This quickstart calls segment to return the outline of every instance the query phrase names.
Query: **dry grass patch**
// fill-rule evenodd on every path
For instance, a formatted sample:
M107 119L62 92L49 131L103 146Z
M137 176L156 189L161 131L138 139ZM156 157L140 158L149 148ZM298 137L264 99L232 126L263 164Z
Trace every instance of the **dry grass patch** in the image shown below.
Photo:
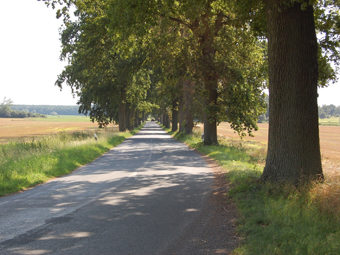
M45 119L30 118L20 119L0 118L0 143L5 143L12 140L21 141L22 139L58 133L62 131L72 132L79 131L88 131L97 132L99 131L97 123L92 123L89 118L83 117L78 117L78 118L70 116L71 117L60 117L58 120L57 118ZM113 130L118 131L118 127L111 124L106 130Z

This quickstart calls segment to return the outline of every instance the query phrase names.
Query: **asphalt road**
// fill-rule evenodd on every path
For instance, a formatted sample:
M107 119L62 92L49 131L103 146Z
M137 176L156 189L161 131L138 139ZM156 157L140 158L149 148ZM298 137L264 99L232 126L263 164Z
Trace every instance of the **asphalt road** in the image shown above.
M71 174L54 180L22 193L0 198L0 254L123 254L167 254L169 250L173 250L178 241L185 238L185 231L194 224L207 200L213 181L213 173L199 155L167 134L156 124L148 122L140 132L91 163L80 168Z

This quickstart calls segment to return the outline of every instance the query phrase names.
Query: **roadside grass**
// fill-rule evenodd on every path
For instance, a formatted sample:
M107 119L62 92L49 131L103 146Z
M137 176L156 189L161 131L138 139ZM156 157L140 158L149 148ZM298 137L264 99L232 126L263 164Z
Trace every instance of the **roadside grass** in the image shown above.
M320 184L312 183L298 188L288 185L280 185L268 183L263 184L258 181L262 173L266 155L266 148L258 142L240 141L222 138L219 139L219 146L203 146L200 133L196 131L192 136L166 130L176 138L212 158L225 169L227 178L233 188L227 193L236 203L239 212L236 235L240 238L240 247L233 251L233 255L294 254L340 254L340 175L329 177L325 182Z
M29 188L44 182L52 178L61 176L72 172L77 168L90 162L124 141L128 137L133 135L140 130L141 126L130 132L109 132L97 133L98 141L96 142L94 138L94 133L76 132L72 133L62 132L37 139L32 138L32 141L11 142L7 144L0 145L0 196L6 195Z

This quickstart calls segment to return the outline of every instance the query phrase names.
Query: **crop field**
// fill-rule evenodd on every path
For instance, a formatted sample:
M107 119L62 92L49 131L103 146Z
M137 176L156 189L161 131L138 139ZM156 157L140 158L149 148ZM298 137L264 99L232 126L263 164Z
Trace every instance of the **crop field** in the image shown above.
M35 136L33 137L57 133L63 131L67 132L78 131L94 131L98 129L98 125L96 123L92 123L88 117L82 116L65 116L48 116L48 118L26 118L22 119L8 118L0 118L0 143L6 142L10 140L21 140L25 138ZM110 124L109 128L118 130L117 126Z
M20 140L27 138L40 136L57 133L63 131L69 132L76 131L98 131L98 126L96 123L92 123L88 117L82 116L48 116L48 118L28 118L22 119L0 118L0 144L12 140ZM331 126L319 126L320 132L321 151L324 170L325 174L340 174L340 126ZM245 136L243 140L255 143L260 146L266 147L268 138L268 123L259 123L259 131L253 132L254 137ZM221 123L218 127L218 135L227 138L231 138L236 140L240 140L239 136L230 127L228 123ZM111 124L108 128L111 129L118 130L118 127ZM203 132L203 125L200 126Z
M319 126L320 134L320 138L321 154L322 158L323 168L325 175L340 175L340 126L326 126ZM247 136L242 139L245 141L249 141L256 144L260 146L266 147L268 140L268 123L258 123L259 130L253 133L254 137ZM231 138L236 140L240 140L238 134L233 131L228 123L221 123L218 127L218 135L227 138ZM201 125L201 129L203 132L203 125Z

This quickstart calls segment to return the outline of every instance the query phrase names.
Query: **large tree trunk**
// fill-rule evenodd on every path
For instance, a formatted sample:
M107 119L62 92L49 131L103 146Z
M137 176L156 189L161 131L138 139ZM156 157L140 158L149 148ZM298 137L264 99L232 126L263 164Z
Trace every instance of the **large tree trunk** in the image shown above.
M204 130L204 145L213 145L218 144L217 137L217 100L218 96L217 89L217 76L214 65L215 51L213 44L213 39L208 30L205 35L201 38L202 52L202 56L200 62L201 67L203 76L205 93L205 107Z
M306 9L302 10L301 3L296 3L291 7L280 5L278 0L266 0L266 8L268 39L269 73L269 87L270 99L268 151L266 163L262 179L277 182L285 182L298 184L303 180L315 180L323 177L320 152L318 119L317 92L318 69L317 60L317 44L312 6L308 5Z
M142 118L139 117L140 115L139 109L137 112L137 119L138 125L139 127L142 123Z
M119 131L122 132L126 131L125 114L126 95L126 91L125 88L122 87L121 90L121 95L119 107Z
M205 101L205 105L206 109L204 121L204 145L214 145L218 144L217 137L217 120L216 116L215 107L217 104L217 99L218 95L215 86L213 86L213 81L207 81L205 84L205 89L207 93Z
M169 116L166 112L166 114L164 114L165 124L164 123L165 128L168 128L169 130L170 126L170 121Z
M184 132L185 130L185 126L183 125L185 118L184 108L184 104L183 93L181 93L180 96L178 108L179 110L179 132Z
M177 131L178 127L178 114L177 101L179 100L173 100L172 111L172 130L173 132Z

